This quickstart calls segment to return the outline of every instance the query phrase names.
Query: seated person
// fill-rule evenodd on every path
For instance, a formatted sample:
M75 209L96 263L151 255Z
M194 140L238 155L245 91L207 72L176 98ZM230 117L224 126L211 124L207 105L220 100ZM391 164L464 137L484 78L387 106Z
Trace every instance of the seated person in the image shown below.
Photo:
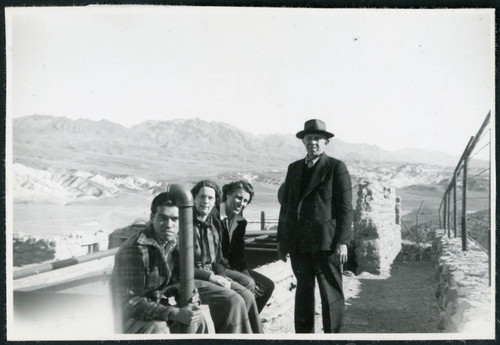
M150 224L144 229L124 242L115 256L115 263L112 279L112 284L114 303L121 313L122 328L124 333L182 333L182 325L194 325L195 333L206 333L207 325L204 317L200 309L190 305L181 308L169 305L165 293L171 287L178 282L178 248L177 244L178 220L178 208L170 201L168 192L164 192L155 197L151 206Z
M205 303L215 295L222 294L239 296L244 302L246 313L245 318L249 321L251 328L244 333L262 333L262 327L254 295L250 290L254 288L254 280L238 272L231 272L225 269L222 263L221 247L219 234L220 220L215 216L211 212L215 205L220 199L220 190L214 181L204 180L197 183L191 191L193 195L195 208L193 213L193 217L195 246L194 251L195 273L195 285L197 286L201 301ZM225 319L225 314L211 308L211 314L216 330L221 318ZM231 275L233 279L227 277Z
M244 249L245 245L244 240L247 222L242 213L246 206L251 202L254 192L252 185L247 180L240 180L224 185L222 191L222 203L220 207L220 217L222 224L222 254L226 264L226 268L232 269L228 272L237 271L255 281L255 297L259 313L260 313L267 303L274 289L274 284L272 280L261 274L253 270L249 270L246 263ZM229 273L228 276L232 277Z

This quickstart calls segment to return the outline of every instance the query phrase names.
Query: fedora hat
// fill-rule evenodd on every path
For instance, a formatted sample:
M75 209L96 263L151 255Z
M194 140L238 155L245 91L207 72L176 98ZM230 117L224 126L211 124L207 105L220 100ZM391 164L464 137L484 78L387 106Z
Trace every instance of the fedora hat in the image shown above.
M333 133L326 131L326 126L324 122L318 119L313 119L306 121L304 125L304 130L300 131L296 134L296 138L303 139L304 136L308 134L321 134L325 135L327 139L331 138L335 135Z

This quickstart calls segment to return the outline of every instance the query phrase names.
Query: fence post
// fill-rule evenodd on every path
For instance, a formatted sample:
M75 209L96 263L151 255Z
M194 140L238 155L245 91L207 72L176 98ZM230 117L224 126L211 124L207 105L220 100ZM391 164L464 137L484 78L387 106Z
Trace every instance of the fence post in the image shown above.
M443 202L443 200L441 200L441 203L438 210L439 220L439 225L441 229L443 225L442 223L441 210Z
M443 197L444 204L443 211L443 228L446 235L447 221L447 216L446 218L447 210L447 203L446 192Z
M454 235L455 239L458 235L457 234L457 194L456 177L456 173L454 176L453 192L454 210Z
M462 250L465 251L467 250L467 232L466 217L467 205L466 201L467 193L467 161L468 157L467 156L464 160L463 169L463 183L462 216Z
M451 219L451 188L448 192L448 215L447 213L448 221L448 238L451 238Z
M401 204L401 199L400 197L396 197L395 213L396 215L395 223L399 225L400 224L401 214L400 216Z
M417 245L419 242L419 232L420 234L419 227L419 214L421 210L423 204L423 200L422 200L419 208L416 215L416 229Z
M261 211L261 230L265 230L265 222L266 224L265 217L265 212L263 211Z

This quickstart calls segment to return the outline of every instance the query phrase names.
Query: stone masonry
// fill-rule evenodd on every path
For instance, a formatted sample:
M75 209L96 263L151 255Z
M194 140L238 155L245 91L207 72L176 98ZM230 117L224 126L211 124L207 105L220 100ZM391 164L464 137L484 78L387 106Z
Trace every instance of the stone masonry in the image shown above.
M106 249L108 244L107 239L103 231L99 230L93 234L74 233L65 235L59 234L45 237L29 235L21 233L13 233L13 263L14 267L65 259L84 255L88 253L90 243L94 252L100 249Z
M390 270L392 263L401 249L401 229L399 224L396 224L396 196L395 189L383 186L379 183L370 181L363 181L359 186L358 196L356 208L354 216L354 237L355 255L357 267L356 274L363 272L367 272L372 274L385 276L390 274Z
M472 242L468 240L468 251L462 251L461 238L449 238L443 234L437 234L433 243L433 255L436 262L436 272L439 282L436 287L435 296L437 298L440 311L440 319L437 327L446 332L474 333L485 334L489 331L494 330L494 310L492 310L492 289L489 285L488 268L488 255Z

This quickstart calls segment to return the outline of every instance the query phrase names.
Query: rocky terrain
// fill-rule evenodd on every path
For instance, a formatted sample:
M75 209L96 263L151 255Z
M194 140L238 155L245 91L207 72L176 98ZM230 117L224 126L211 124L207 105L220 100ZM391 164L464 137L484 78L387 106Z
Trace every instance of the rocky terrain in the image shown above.
M77 120L43 115L34 115L13 119L14 159L21 163L36 162L41 165L62 159L67 159L85 152L94 165L102 164L101 160L109 154L125 160L132 158L155 158L159 159L176 158L214 163L214 158L221 162L238 163L252 162L260 167L264 163L286 167L287 163L304 155L300 141L292 134L253 135L235 127L219 122L209 122L198 119L159 121L149 121L127 128L106 120L94 121L81 119ZM374 145L346 143L335 137L327 148L328 153L343 160L371 162L401 162L431 165L454 166L459 159L439 152L430 152L416 149L393 151L384 150Z
M276 198L277 189L284 180L288 163L304 156L304 149L294 135L253 135L225 123L209 122L198 119L163 121L147 121L129 128L108 121L72 120L62 117L36 115L13 119L13 165L7 166L13 194L13 232L36 236L46 235L91 234L100 231L106 233L137 220L147 220L151 195L165 189L168 183L182 183L189 186L203 178L211 178L221 185L230 181L242 178L250 180L256 189L255 198L244 214L251 221L259 222L261 211L265 211L267 219L275 222L278 217L279 205ZM388 152L374 145L344 143L335 137L327 147L328 153L346 161L351 174L355 196L359 183L369 179L397 189L397 196L403 195L402 212L403 218L425 200L421 216L435 217L441 195L452 173L456 158L439 153L410 150ZM483 190L488 183L478 177L469 181L469 186ZM471 171L482 168L472 166ZM259 227L257 223L250 226Z

